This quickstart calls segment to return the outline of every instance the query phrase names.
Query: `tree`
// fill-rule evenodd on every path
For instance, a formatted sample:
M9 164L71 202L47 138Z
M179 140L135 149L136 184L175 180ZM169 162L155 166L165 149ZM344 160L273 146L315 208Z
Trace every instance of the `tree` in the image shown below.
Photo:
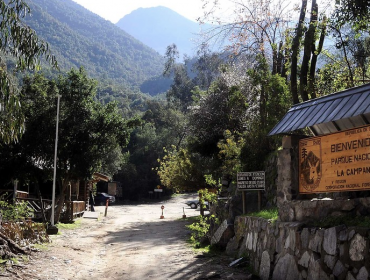
M211 52L208 47L206 43L202 44L197 52L197 55L195 59L195 63L193 65L193 72L196 73L196 77L193 79L195 84L202 90L207 90L211 86L212 82L216 80L220 75L220 71L222 67L226 60L226 57L218 53Z
M218 142L219 153L218 155L222 160L221 170L223 175L226 175L236 180L237 171L238 172L242 171L242 167L241 150L245 144L245 140L243 139L242 134L237 135L233 134L227 129L224 134L224 138Z
M163 74L165 77L169 77L173 76L173 82L171 86L166 95L168 102L183 112L187 112L188 108L192 103L192 91L195 85L191 78L189 77L186 62L187 64L187 59L185 59L185 63L179 63L177 62L179 54L177 50L177 45L173 44L168 46L166 52L166 61L164 70Z
M190 129L193 144L197 151L205 155L217 154L217 144L219 140L223 138L224 131L228 129L233 132L242 131L246 122L248 108L248 100L245 91L236 85L232 85L228 84L226 79L220 77L208 90L208 92L199 92L200 99L197 105L192 107L189 117L189 131Z
M174 146L167 148L169 149L164 148L165 155L160 159L158 159L159 166L154 170L156 170L162 184L168 188L177 191L191 191L198 190L207 186L204 175L209 173L212 169L210 160L198 154L191 151L187 148L177 148Z
M141 195L145 195L161 182L157 172L153 169L159 166L157 159L164 156L163 148L166 147L176 146L178 148L182 147L187 133L185 118L182 112L171 106L162 100L153 100L147 102L146 106L148 109L140 119L140 124L131 131L129 144L125 150L128 155L128 160L119 173L113 178L121 182L126 195L131 198L136 199Z
M162 159L158 160L160 166L156 169L159 176L162 184L167 187L176 191L183 190L192 186L192 164L187 150L183 149L177 150L174 146L170 149L164 149L165 154Z
M293 102L295 104L300 102L298 91L302 101L306 101L312 98L316 98L316 94L317 88L315 79L317 59L322 50L326 34L327 24L327 20L325 15L320 16L318 4L316 0L312 0L312 3L310 15L310 21L307 28L305 23L307 4L308 0L302 0L299 18L298 21L293 38L291 46L291 76L290 85ZM303 56L301 64L299 66L299 57L301 49L301 44L303 44ZM319 41L317 47L316 45L317 39ZM298 68L300 68L300 73L298 72Z
M161 144L160 150L163 147L168 147L172 145L179 147L183 144L183 141L186 136L187 132L187 126L184 114L169 104L161 101L147 101L147 110L141 119L155 127L157 135L159 136L160 146Z
M368 26L370 22L370 12L369 14L370 6L370 2L367 0L341 0L336 2L335 10L332 18L336 25L343 25L348 23L352 25L356 31L360 30L364 30L368 29Z
M28 69L32 70L39 69L40 65L39 57L46 55L46 60L50 61L53 66L57 68L57 63L54 56L50 54L48 44L38 38L35 32L22 21L25 16L30 13L30 9L26 3L22 0L11 0L7 1L0 1L0 16L1 20L0 29L0 84L1 88L0 93L0 142L9 143L13 141L18 141L20 136L24 131L24 117L21 109L19 105L19 94L15 77L8 72L6 61L8 57L12 57L15 61L15 71L22 71Z
M294 104L313 98L317 97L316 74L318 57L322 51L327 30L327 20L323 13L319 13L319 8L316 0L312 0L312 4L310 14L310 23L305 22L306 19L308 0L301 0L301 8L297 17L296 24L296 28L291 28L292 17L288 1L283 0L277 1L265 0L257 1L248 1L238 0L229 2L234 3L234 14L231 21L223 23L220 18L212 17L212 11L206 13L206 17L202 20L212 19L222 24L210 32L210 36L216 36L229 39L228 49L232 50L234 55L238 56L242 53L248 53L256 60L260 61L264 60L272 74L277 74L290 82L291 97ZM267 93L262 89L260 98L262 106ZM206 9L209 6L211 1L204 0ZM220 5L217 0L214 5ZM288 71L290 65L290 74Z
M216 37L220 40L224 41L229 40L226 50L231 52L233 55L238 56L244 53L250 54L254 57L261 54L270 64L272 73L278 73L281 75L286 75L284 49L285 34L290 20L288 13L288 9L289 1L283 0L276 1L268 0L261 0L255 1L251 0L243 1L245 0L229 1L234 7L232 16L225 21L216 14L214 12L220 3L219 1L212 1L204 0L205 17L200 22L209 21L220 24L208 32L208 41Z
M349 87L353 87L366 81L367 71L367 58L369 55L367 39L369 38L368 27L369 29L370 18L367 12L369 9L370 5L368 1L361 1L343 0L336 3L335 9L330 18L330 28L331 34L335 39L335 45L336 49L341 51L342 61L343 67L348 76L345 80Z
M44 179L50 179L52 174L54 150L56 111L56 95L61 94L59 129L57 173L57 185L59 189L58 206L55 221L59 221L59 214L64 202L66 189L71 181L90 179L93 173L102 170L114 173L118 170L122 162L113 163L111 155L115 154L116 159L123 158L121 148L127 145L128 135L128 128L118 109L117 104L111 103L104 105L96 101L96 81L88 78L83 68L79 70L72 70L65 76L61 76L56 80L51 81L40 75L26 78L22 90L22 105L25 111L26 123L26 130L18 146L21 147L21 155L28 164L41 168L44 172Z

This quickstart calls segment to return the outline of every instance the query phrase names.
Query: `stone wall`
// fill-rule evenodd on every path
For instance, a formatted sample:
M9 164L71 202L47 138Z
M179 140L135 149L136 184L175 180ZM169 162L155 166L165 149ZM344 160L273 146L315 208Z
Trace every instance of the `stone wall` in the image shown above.
M282 143L282 150L279 151L277 165L278 172L277 187L277 206L280 207L284 203L291 201L297 198L298 193L299 189L298 185L299 171L298 148L299 138L291 136L289 137L284 137Z
M369 279L370 267L369 241L370 229L350 228L343 225L326 229L318 228L307 228L303 223L293 222L277 222L273 224L263 218L240 216L234 221L235 235L229 242L227 246L227 253L236 257L247 255L251 259L253 268L262 279L337 279L356 280Z
M343 225L325 229L305 226L311 221L320 220L328 216L353 215L361 216L370 215L370 198L368 194L361 194L362 197L356 197L356 192L346 193L315 194L303 195L299 194L298 181L298 144L300 137L292 136L283 138L282 149L278 152L277 168L278 172L277 177L276 202L279 212L279 220L273 224L262 218L239 216L234 219L234 230L235 236L231 238L226 247L227 253L237 258L246 255L250 258L252 266L261 279L272 279L277 280L284 279L323 279L356 280L370 279L370 229L347 227ZM224 222L224 231L233 227L229 223ZM267 188L266 193L271 192L271 188ZM269 194L265 194L269 203ZM214 243L219 240L215 238Z
M279 217L280 221L293 222L291 221L304 222L318 221L329 216L345 216L349 215L366 216L370 214L370 197L362 197L364 198L346 199L330 199L330 198L306 200L296 200L280 204L279 211Z

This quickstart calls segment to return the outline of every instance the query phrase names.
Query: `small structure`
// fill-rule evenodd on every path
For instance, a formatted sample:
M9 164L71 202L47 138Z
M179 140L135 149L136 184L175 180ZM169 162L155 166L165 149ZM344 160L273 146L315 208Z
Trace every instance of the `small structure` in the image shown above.
M252 266L262 279L370 279L369 250L370 238L370 229L366 228L350 227L344 224L327 228L307 226L310 221L316 221L331 215L336 217L347 214L361 216L370 214L370 84L362 86L294 105L268 135L285 134L282 145L283 149L279 151L278 162L277 200L279 220L274 223L261 218L244 216L237 216L235 222L235 236L229 242L226 249L229 254L248 255ZM303 129L312 131L312 138L301 132Z
M62 221L72 221L76 217L83 215L89 202L89 193L92 188L92 184L98 181L109 181L109 176L96 172L93 176L92 180L88 181L72 181L67 191L66 195L65 206L61 218ZM21 191L21 186L17 187L15 185L13 189L0 189L0 195L6 195L3 199L11 199L12 197L19 201L27 201L29 208L33 210L35 219L42 219L45 223L48 219L48 210L50 210L52 202L42 191L37 194L34 188L27 187L29 191Z
M325 96L302 103L294 105L283 118L271 131L268 135L287 134L283 140L283 149L279 154L277 202L281 221L303 221L309 219L318 219L334 213L338 215L348 213L348 209L355 213L370 212L370 197L366 191L370 190L370 155L369 151L370 143L370 83L362 86ZM303 134L301 129L309 129L314 137L309 137ZM323 196L331 198L331 200L322 200Z
M91 180L85 183L85 189L84 187L85 193L84 201L86 202L87 208L88 210L90 207L90 197L92 194L93 188L93 184L94 184L101 181L106 182L110 181L110 177L106 175L101 173L95 172L92 177L93 177Z

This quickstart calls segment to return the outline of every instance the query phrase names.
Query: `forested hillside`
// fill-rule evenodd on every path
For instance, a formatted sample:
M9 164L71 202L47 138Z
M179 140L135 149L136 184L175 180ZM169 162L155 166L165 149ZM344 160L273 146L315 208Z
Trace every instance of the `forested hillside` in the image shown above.
M32 13L32 17L25 17L26 23L37 32L38 36L49 43L51 50L56 56L61 69L69 70L71 67L78 68L83 65L90 76L102 80L111 80L119 84L138 88L145 80L161 74L163 66L163 57L113 24L90 12L81 6L70 0L30 0L28 3L31 8Z

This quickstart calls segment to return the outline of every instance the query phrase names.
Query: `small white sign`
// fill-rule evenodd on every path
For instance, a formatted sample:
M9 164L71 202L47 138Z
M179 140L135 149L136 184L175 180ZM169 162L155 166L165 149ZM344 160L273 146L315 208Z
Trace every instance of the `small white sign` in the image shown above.
M237 175L237 186L238 190L265 190L265 172L263 171L259 171L255 172L238 172Z

